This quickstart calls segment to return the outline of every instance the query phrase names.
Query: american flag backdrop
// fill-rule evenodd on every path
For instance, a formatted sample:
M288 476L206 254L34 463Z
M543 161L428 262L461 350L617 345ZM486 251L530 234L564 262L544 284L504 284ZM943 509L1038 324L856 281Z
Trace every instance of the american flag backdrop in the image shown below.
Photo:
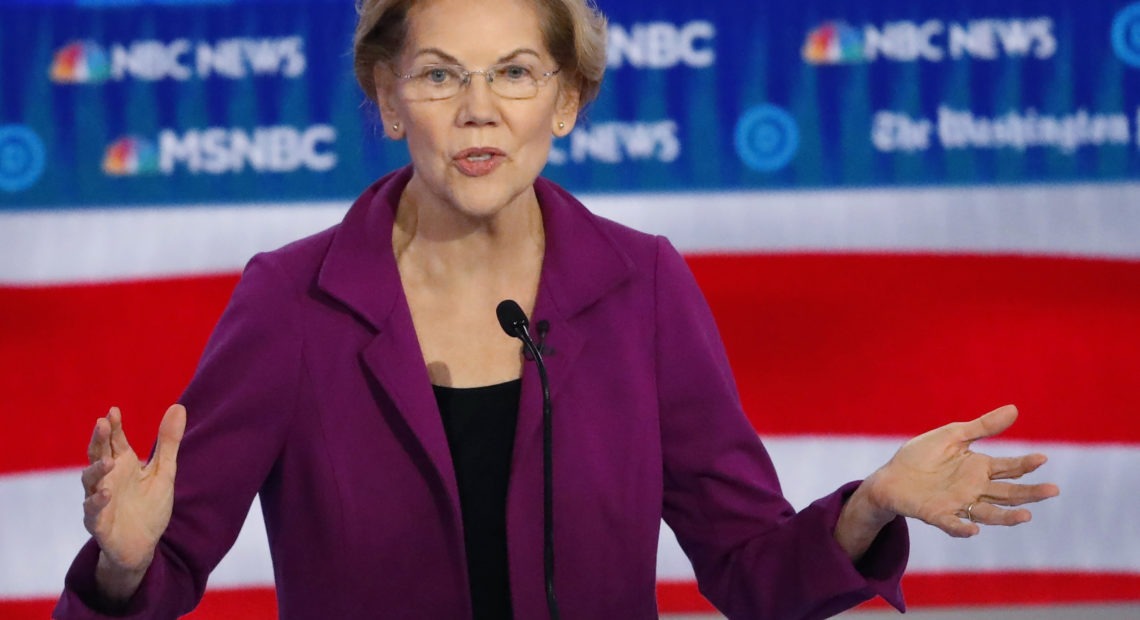
M1023 415L1007 434L978 447L993 454L1045 451L1051 460L1032 480L1058 482L1063 495L1035 508L1032 524L959 541L912 522L912 552L904 589L911 607L1140 601L1140 180L1140 3L1008 2L999 10L980 0L933 8L906 2L799 0L752 11L680 3L598 2L611 17L608 83L580 129L556 145L546 174L570 188L596 213L669 238L686 256L714 311L748 414L772 455L789 499L798 507L885 462L903 440L927 429L1014 402ZM0 453L0 618L45 618L62 586L64 572L84 540L79 476L94 419L118 404L137 451L147 451L165 406L178 398L245 262L254 254L336 223L363 185L406 160L399 145L382 140L352 81L346 51L353 18L350 2L328 0L187 2L15 1L0 8L0 384L6 442ZM242 535L214 574L197 618L270 617L275 606L267 547L256 502ZM661 612L705 611L689 566L666 527L657 560Z

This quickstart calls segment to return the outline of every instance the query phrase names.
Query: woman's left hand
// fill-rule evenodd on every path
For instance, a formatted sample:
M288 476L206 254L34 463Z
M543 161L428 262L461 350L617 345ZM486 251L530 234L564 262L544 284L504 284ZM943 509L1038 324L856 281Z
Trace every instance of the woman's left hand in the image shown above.
M1060 490L1053 484L1024 484L1009 482L1035 470L1047 461L1044 454L1032 454L1015 457L993 457L973 451L971 447L974 441L999 434L1011 426L1019 414L1014 406L1006 405L969 422L952 423L915 437L902 446L889 462L865 480L857 492L871 509L879 515L900 515L916 518L936 527L955 537L970 537L981 532L978 524L1013 526L1031 520L1030 510L1015 507L1057 496Z

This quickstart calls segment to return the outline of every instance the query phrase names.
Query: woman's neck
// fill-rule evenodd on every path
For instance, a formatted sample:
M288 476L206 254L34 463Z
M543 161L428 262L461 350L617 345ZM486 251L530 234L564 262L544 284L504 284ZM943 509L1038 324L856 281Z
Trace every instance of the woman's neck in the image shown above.
M541 261L545 242L542 216L533 188L487 216L474 216L425 192L413 178L401 197L392 234L393 248L401 271L412 269L427 280L503 276Z

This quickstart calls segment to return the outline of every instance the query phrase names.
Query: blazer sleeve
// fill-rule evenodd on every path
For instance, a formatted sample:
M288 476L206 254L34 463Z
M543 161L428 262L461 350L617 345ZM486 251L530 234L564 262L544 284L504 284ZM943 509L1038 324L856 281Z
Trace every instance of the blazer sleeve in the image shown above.
M859 563L853 563L832 536L843 503L859 482L850 483L797 513L783 497L772 462L743 411L714 318L682 256L663 238L659 238L655 288L657 379L664 461L664 517L693 564L700 591L728 618L803 619L828 617L879 594L901 611L904 607L900 583L910 547L904 518L898 517L883 530Z
M84 546L67 573L64 591L52 616L57 619L126 618L173 618L191 611L204 593L208 576L235 541L257 491L270 472L283 445L301 382L302 333L297 320L297 299L280 268L266 255L255 257L247 267L207 345L195 375L181 400L188 412L187 427L179 452L172 517L138 591L119 615L101 612L93 575L100 549L92 539Z

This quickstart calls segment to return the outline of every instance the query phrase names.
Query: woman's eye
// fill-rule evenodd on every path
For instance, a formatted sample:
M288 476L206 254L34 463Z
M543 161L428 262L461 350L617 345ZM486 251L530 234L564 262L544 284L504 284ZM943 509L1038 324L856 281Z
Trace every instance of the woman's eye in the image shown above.
M425 71L424 75L429 82L436 84L441 84L447 82L452 75L452 72L444 68L430 68Z
M518 80L526 78L530 76L530 71L527 67L519 65L509 65L502 68L500 72L504 77L510 80Z

